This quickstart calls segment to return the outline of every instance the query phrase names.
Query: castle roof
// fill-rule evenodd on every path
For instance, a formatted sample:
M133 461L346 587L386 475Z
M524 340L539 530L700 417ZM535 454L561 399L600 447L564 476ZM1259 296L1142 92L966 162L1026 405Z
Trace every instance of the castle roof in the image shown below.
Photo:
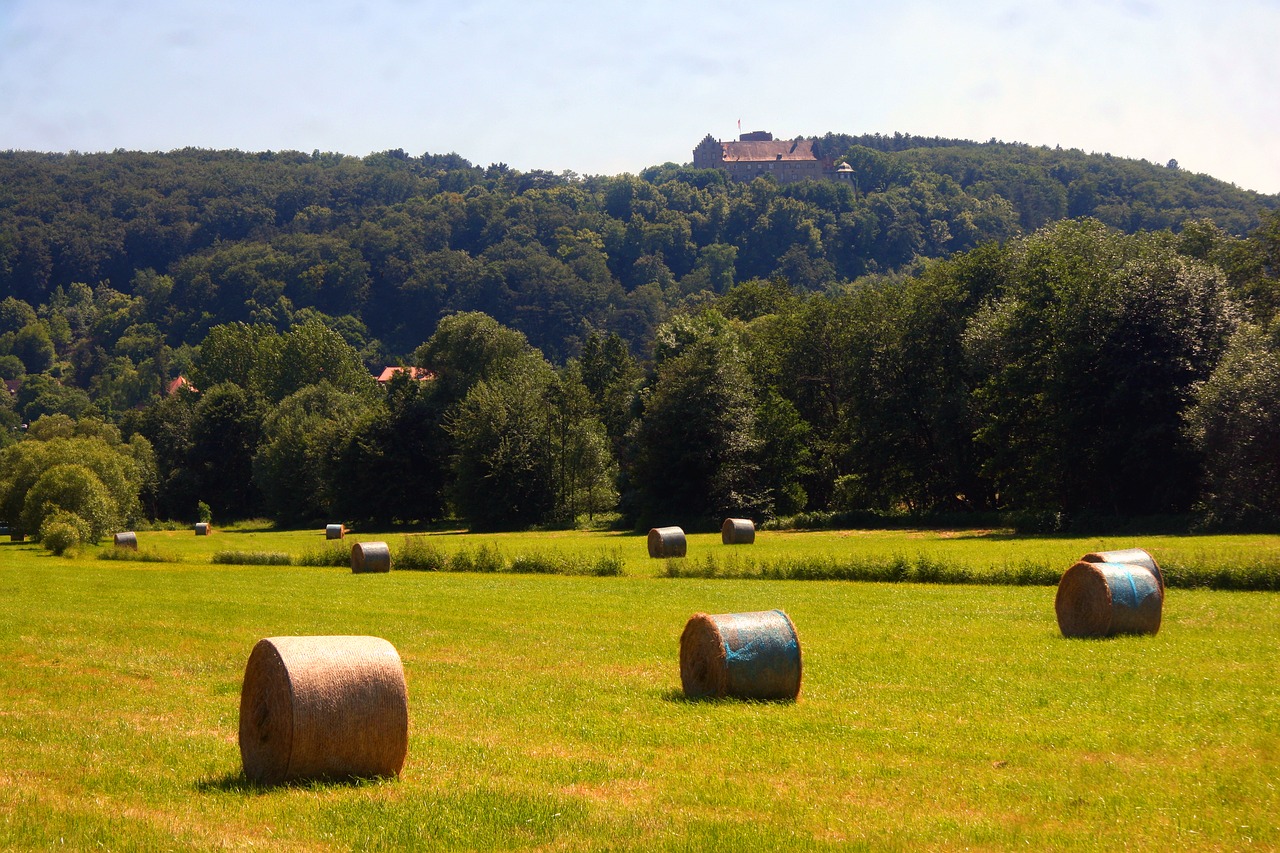
M745 141L721 142L725 162L804 161L812 161L817 159L812 148L812 140L806 139L793 140Z

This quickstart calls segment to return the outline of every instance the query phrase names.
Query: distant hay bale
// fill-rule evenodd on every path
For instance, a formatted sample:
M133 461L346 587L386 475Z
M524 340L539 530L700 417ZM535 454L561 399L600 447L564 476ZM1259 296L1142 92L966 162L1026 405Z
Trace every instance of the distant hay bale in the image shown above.
M732 518L726 518L722 525L722 544L728 545L737 544L753 544L755 537L755 528L752 519Z
M1163 591L1155 574L1143 565L1081 561L1077 562L1065 572L1059 584L1055 600L1055 608L1061 633L1067 637L1104 637L1119 634L1157 634L1162 618Z
M200 536L207 536L212 532L210 524L206 522L199 522L195 524L194 529L195 535Z
M243 681L239 715L239 743L245 775L255 783L272 785L295 780L398 777L407 754L408 732L407 692L402 664L396 649L386 640L368 636L297 636L260 639L250 654Z
M1137 565L1143 566L1153 573L1163 592L1165 586L1161 569L1151 554L1144 549L1134 548L1115 551L1094 552L1084 555L1081 559L1086 562L1095 563L1111 563Z
M339 540L344 538L346 530L344 524L328 524L326 527L326 540Z
M127 549L137 551L138 545L136 533L132 532L122 532L114 534L114 546L119 549Z
M801 653L797 634L789 617L779 609L770 611L719 615L698 613L690 618L680 638L680 667L683 692L690 698L711 697L729 697L760 700L796 700L801 682Z
M353 573L381 573L390 572L391 562L389 547L385 542L366 542L353 545L351 551L351 565Z
M686 556L687 548L685 533L680 527L673 526L671 527L653 528L649 531L647 540L649 557L654 558L670 558Z

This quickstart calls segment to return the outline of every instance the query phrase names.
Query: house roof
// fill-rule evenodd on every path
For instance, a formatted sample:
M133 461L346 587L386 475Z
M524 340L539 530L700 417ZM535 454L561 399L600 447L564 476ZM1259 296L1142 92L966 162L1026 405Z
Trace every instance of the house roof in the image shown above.
M411 378L420 381L429 381L435 379L435 374L428 369L417 367L391 366L386 366L377 377L378 383L385 383L390 381L397 374L403 372L407 372Z
M722 142L723 158L726 162L812 161L817 159L812 149L812 139L794 140L748 141Z
M197 390L184 375L180 375L165 385L165 391L166 395L172 395L182 388L193 392L197 392Z

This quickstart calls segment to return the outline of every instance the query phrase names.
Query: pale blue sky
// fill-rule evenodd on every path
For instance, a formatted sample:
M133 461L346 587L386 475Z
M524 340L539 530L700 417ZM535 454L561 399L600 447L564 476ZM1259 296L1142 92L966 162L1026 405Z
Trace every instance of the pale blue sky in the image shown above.
M708 132L726 140L742 129L767 129L779 136L880 132L1016 141L1168 161L1266 193L1280 191L1280 0L1014 2L773 0L620 2L344 0L0 0L0 149L79 150L210 148L323 150L359 155L398 147L413 154L455 152L480 165L503 161L516 168L612 175L667 161L688 162L696 142Z

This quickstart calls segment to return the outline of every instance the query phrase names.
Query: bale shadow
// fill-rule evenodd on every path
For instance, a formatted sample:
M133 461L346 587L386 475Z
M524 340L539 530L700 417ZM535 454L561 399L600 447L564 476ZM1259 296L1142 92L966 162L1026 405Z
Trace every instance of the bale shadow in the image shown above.
M794 705L796 700L787 698L773 699L760 699L729 696L720 697L709 695L691 697L685 694L683 690L678 688L671 688L660 693L660 698L664 701L669 703L693 706L706 705L767 705L771 706L780 705Z
M293 789L304 790L335 788L353 788L371 784L380 784L390 780L386 777L341 777L317 779L293 780L272 784L255 782L247 777L242 770L228 772L220 776L203 778L193 783L192 788L199 793L234 793L252 795L262 795L276 791Z

